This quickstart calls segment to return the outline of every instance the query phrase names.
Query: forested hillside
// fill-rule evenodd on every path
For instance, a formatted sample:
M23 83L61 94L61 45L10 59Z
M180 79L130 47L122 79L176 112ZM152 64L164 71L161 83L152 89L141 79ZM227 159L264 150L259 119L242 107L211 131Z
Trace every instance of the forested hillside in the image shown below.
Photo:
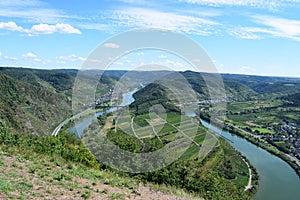
M67 98L65 95L57 93L42 86L35 85L21 81L19 81L7 76L0 72L0 90L1 94L0 99L0 107L1 119L11 128L21 133L26 132L36 134L49 134L56 125L70 115L71 108Z
M21 133L26 132L40 135L43 134L50 134L57 125L72 115L71 108L72 95L74 82L76 78L78 70L44 70L21 68L12 68L0 67L0 89L1 93L0 102L1 107L0 108L1 119L3 119L9 127ZM111 89L119 77L119 73L115 72L108 73L102 76L97 87L96 96L104 94L110 89ZM95 72L91 71L86 71L84 75L87 80L91 77L95 76Z

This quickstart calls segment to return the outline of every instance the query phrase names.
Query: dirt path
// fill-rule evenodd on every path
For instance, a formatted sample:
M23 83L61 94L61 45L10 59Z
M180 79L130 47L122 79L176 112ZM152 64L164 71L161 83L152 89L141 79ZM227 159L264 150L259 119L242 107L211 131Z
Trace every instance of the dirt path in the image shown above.
M182 194L181 191L177 191L181 193L181 197L160 191L160 188L155 188L150 185L132 185L134 188L130 188L122 186L125 182L121 178L114 176L112 177L109 172L105 172L91 170L91 171L76 165L77 164L68 165L60 160L60 167L55 162L51 162L51 158L35 156L40 161L23 159L21 154L9 155L0 150L0 158L1 162L0 167L0 178L1 182L0 191L0 199L2 200L11 199L12 195L18 199L46 199L69 200L82 200L86 199L95 200L109 200L113 199L136 200L179 200L200 199L198 198L192 198L187 194ZM169 187L161 190L172 191ZM116 184L115 181L119 181L120 185Z
M151 127L153 132L157 138L158 138L161 143L162 141L159 136L155 129L150 120L146 119L145 119Z
M141 142L143 146L142 151L143 151L145 147L145 143L143 141L137 134L135 131L134 126L134 117L132 117L131 120L131 128L133 132L135 137Z
M244 191L246 191L252 188L253 187L252 184L252 171L250 167L250 166L246 160L242 158L242 159L246 164L248 168L249 172L249 180L247 186L246 185Z

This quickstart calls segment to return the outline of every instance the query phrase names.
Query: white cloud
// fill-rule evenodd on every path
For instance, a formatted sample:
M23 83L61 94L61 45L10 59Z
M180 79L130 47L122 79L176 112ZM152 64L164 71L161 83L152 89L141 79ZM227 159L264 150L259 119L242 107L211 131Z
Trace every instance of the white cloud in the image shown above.
M178 0L178 1L187 3L203 5L219 7L220 6L243 6L259 8L273 10L275 10L282 6L293 6L293 4L298 3L300 3L300 0Z
M23 6L21 7L30 6L37 6L42 5L42 2L41 2L37 0L1 0L0 3L1 6Z
M79 19L79 17L70 15L59 9L54 9L49 7L49 4L44 1L38 0L0 0L0 17L6 18L10 20L13 18L18 18L22 20L26 19L26 21L28 21L32 23L43 23L54 24L59 23L63 20L68 19Z
M0 58L2 56L2 52L0 52Z
M186 67L188 67L182 63L182 62L170 60L168 59L167 59L163 62L159 64L161 64L167 66L171 68L178 68L182 69Z
M272 1L254 0L179 0L180 2L184 2L194 4L206 5L211 6L229 5L234 6L245 6L260 7L271 4L273 4L273 2L278 2L276 1Z
M10 21L11 22L0 22L0 29L4 30L13 31L23 32L24 30L23 28L19 26L14 22Z
M85 61L87 59L83 57L78 57L78 60L83 61Z
M69 24L61 24L63 23L53 25L45 24L32 25L31 29L26 29L22 27L17 25L15 22L11 21L9 22L0 22L0 30L6 30L18 32L22 32L27 34L31 36L33 35L46 34L60 33L65 34L81 34L80 30L77 29L73 27Z
M6 8L1 8L0 6L0 17L7 18L7 19L18 18L23 20L26 19L30 22L33 23L52 23L50 24L58 23L65 19L74 18L79 18L75 16L69 16L56 10L49 9L43 8L28 8L24 9Z
M251 27L238 27L240 28L235 28L229 31L230 34L236 37L243 39L253 39L251 40L261 39L262 37L257 34L258 29L260 29L261 28Z
M141 56L145 54L144 52L137 52L136 54L137 56Z
M84 61L86 60L86 58L79 56L78 56L74 54L65 56L60 56L57 58L61 61L57 61L61 63L63 62L65 63L67 61L71 62Z
M73 27L69 24L64 24L60 23L62 24L56 24L56 28L58 32L68 34L81 34L81 32L77 29Z
M246 74L252 74L256 72L256 69L248 66L241 66L239 70L239 73Z
M161 59L164 59L168 57L164 55L159 55L160 60Z
M104 43L103 46L109 48L116 49L120 48L120 45L113 43Z
M28 58L37 58L37 55L33 54L35 53L29 52L27 53L22 55L23 57Z
M211 27L214 26L219 25L217 22L204 18L187 15L183 15L171 12L163 12L155 10L140 8L127 8L122 10L118 10L104 16L103 17L104 21L109 21L109 24L116 29L124 28L128 29L129 28L159 28L171 30L200 35L211 35Z
M44 24L41 24L37 25L33 25L30 31L27 31L33 34L51 34L57 31L56 27L52 25Z
M77 29L73 27L69 24L58 24L54 25L44 24L38 24L40 25L36 25L32 26L31 30L29 30L29 33L32 34L50 34L58 32L60 33L67 34L81 34L81 32Z
M125 65L124 64L123 62L114 62L113 64L121 66Z
M4 59L12 61L17 61L19 59L16 57L4 56Z
M254 17L254 18L257 23L258 23L268 27L266 32L276 37L284 37L300 41L300 20L294 20L282 18L273 17L269 16L258 16Z
M41 62L41 59L37 58L35 58L34 61L37 62Z
M91 23L87 24L87 23L83 24L78 24L78 28L79 27L83 29L94 30L106 31L111 29L111 26L107 24Z
M139 4L144 5L150 2L146 0L118 0L121 2L131 4L136 4L134 5Z
M242 27L231 30L231 34L236 36L240 38L249 39L259 39L270 36L273 37L278 37L291 39L300 42L300 20L294 20L269 16L256 16L254 17L253 18L255 23L256 23L261 26L257 27Z

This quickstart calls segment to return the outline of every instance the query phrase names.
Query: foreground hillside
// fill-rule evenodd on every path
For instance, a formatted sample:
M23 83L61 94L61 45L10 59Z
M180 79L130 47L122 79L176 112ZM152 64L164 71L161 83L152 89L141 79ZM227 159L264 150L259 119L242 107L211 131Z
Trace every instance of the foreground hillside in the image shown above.
M162 199L173 200L201 199L189 194L185 191L167 186L150 184L145 184L139 180L120 176L116 173L108 170L99 170L99 164L95 159L84 147L82 143L69 134L62 134L58 137L44 136L38 136L23 134L19 134L12 132L0 121L0 199L85 199L104 200L141 199L139 200L150 199L158 200Z

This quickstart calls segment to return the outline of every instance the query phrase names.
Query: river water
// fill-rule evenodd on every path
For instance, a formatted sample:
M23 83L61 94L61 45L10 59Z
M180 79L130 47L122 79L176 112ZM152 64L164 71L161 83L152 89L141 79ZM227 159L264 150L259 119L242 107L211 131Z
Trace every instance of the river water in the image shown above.
M78 138L82 138L81 137L84 132L84 131L92 122L94 120L98 117L102 115L103 115L104 112L98 112L93 116L84 120L81 122L77 124L68 131L71 133L75 133ZM122 102L118 105L121 106L126 106L134 102L133 94L138 90L136 89L130 92L126 93L125 92L122 96ZM113 112L117 110L117 108L115 107L113 107L106 111L107 112Z
M226 131L221 131L216 127L204 121L201 121L204 126L220 134L224 137L234 142L230 143L233 147L244 155L257 170L259 174L260 178L258 193L254 196L256 200L300 200L300 180L298 176L294 170L285 162L279 158L271 154L265 150L251 143L246 140L235 135L233 135Z
M285 162L279 158L273 155L261 148L251 143L246 140L235 135L233 135L228 132L219 130L218 128L204 121L201 121L203 125L211 130L220 134L224 137L232 141L231 145L237 150L243 154L258 171L260 177L259 188L257 193L255 196L254 200L300 200L300 180L298 176L292 168ZM89 126L94 119L103 114L103 112L99 112L94 116L85 120L69 130L69 132L77 133L75 134L80 138L85 128ZM133 95L137 90L127 93L123 94L123 98L122 102L119 106L125 106L131 104L134 100ZM112 112L116 110L116 108L112 108L107 112Z

